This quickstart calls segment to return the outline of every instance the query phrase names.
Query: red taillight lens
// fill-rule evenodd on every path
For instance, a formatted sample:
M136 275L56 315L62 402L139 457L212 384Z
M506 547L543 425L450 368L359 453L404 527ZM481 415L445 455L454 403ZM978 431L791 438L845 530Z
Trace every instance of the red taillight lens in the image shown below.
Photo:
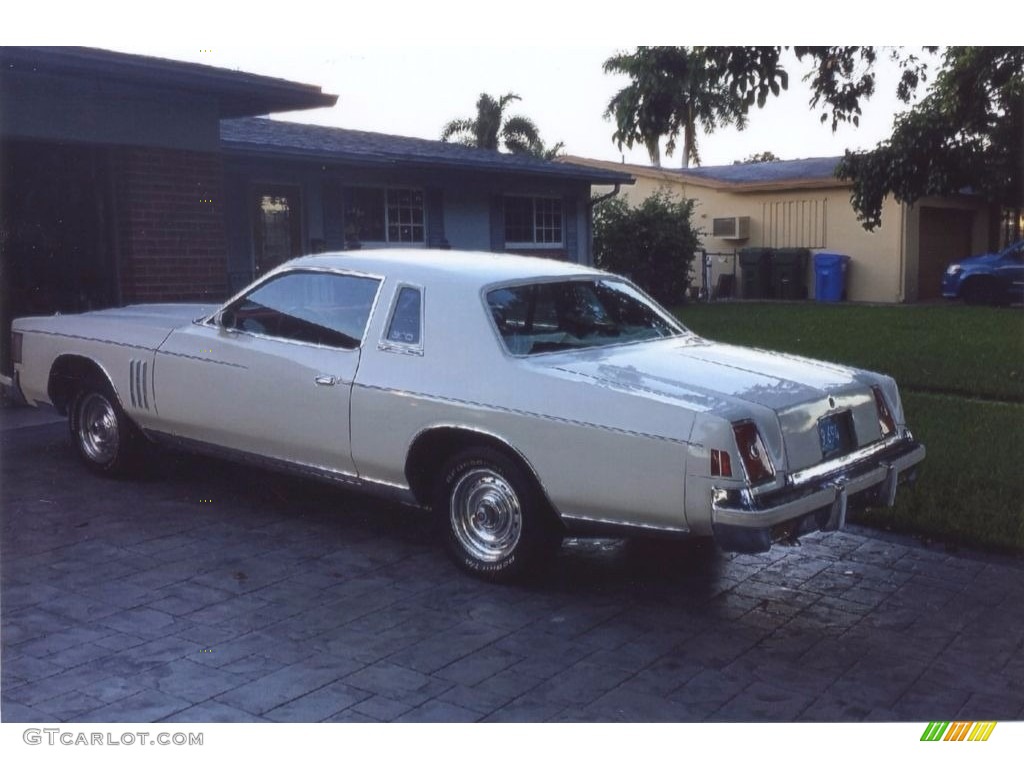
M732 477L731 460L729 452L715 449L711 449L711 475L721 477Z
M881 433L883 438L895 433L896 429L895 423L881 390L878 386L872 387L876 403Z
M22 362L22 347L23 337L21 333L17 332L12 332L12 344L11 346L12 362L18 364Z
M743 422L732 425L740 457L745 469L749 482L755 484L773 478L775 474L771 462L756 426L753 422Z

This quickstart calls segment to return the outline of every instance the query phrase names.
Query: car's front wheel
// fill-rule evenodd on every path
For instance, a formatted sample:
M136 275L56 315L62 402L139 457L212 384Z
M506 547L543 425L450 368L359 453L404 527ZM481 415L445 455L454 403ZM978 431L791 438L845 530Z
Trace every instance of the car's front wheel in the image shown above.
M997 305L1001 303L998 284L992 279L985 277L972 277L962 286L961 293L965 303L972 305Z
M435 493L434 510L446 517L448 548L458 565L472 574L491 581L508 581L520 576L552 555L562 541L561 528L535 479L501 452L487 446L461 451L446 463Z
M121 475L133 468L139 436L136 428L127 417L110 387L104 382L90 380L84 383L77 391L71 401L69 411L69 425L71 440L79 456L89 469L101 475Z

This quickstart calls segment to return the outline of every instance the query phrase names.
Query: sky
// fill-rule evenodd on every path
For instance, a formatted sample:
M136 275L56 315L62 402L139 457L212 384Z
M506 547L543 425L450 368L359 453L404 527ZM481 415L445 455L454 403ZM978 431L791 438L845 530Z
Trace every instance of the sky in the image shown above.
M273 51L237 43L206 50L183 44L127 44L116 49L229 68L319 85L324 91L340 96L335 107L273 116L282 119L432 139L438 139L443 126L454 117L473 117L479 93L517 93L522 99L510 106L509 113L528 116L539 126L544 143L565 142L565 153L606 160L648 164L647 152L641 147L619 149L611 137L615 126L602 115L611 97L629 82L627 77L604 74L602 63L623 46L500 45L491 46L353 45L284 46ZM889 135L895 110L905 108L894 96L899 70L885 58L879 68L876 95L865 105L860 127L844 126L835 133L808 104L811 92L801 78L810 65L789 55L786 68L790 73L790 89L751 113L747 130L725 129L698 138L703 165L727 164L767 150L784 159L843 154L844 149L869 149ZM672 157L663 156L663 166L679 166L681 147Z
M376 3L251 0L243 5L197 0L177 0L174 4L118 3L97 0L87 3L54 1L5 9L0 44L55 44L84 45L208 64L317 85L339 97L336 107L273 117L436 140L449 119L473 116L479 93L521 95L511 112L528 116L537 124L547 145L562 141L568 154L614 161L648 164L644 149L619 148L612 140L613 124L602 116L608 102L629 80L604 74L602 64L611 54L643 44L759 44L782 41L813 44L829 33L832 42L920 45L928 43L977 42L977 38L1013 37L1016 24L994 29L979 14L955 20L924 20L913 4L860 0L854 13L839 17L834 7L807 0L781 0L770 7L747 0L731 0L728 5L647 0L634 5L597 0L564 4L553 0L519 0L514 4L491 5L467 0L382 0ZM746 131L728 128L698 139L703 165L727 164L767 150L784 159L841 155L845 149L870 149L889 135L895 112L906 108L894 96L898 70L882 57L875 96L865 103L860 128L844 124L835 134L808 105L810 93L802 78L809 64L787 61L791 88L762 109L752 109ZM679 166L679 149L673 157L662 156L664 167Z

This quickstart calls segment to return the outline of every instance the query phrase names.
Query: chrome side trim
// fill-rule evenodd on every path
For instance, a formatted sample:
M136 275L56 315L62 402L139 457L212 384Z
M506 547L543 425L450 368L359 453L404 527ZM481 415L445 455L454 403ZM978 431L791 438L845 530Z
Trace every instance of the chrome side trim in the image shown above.
M483 409L504 413L542 419L553 422L603 430L614 433L684 445L689 444L686 440L636 431L556 416L517 409L493 404L447 397L406 390L354 382L353 386L375 391L384 392L404 397L418 398L429 401ZM481 430L457 424L441 425L442 426L470 429L481 433Z
M136 349L148 351L152 351L159 345L151 346L132 344L106 339L59 332L31 329L22 332L25 333L37 333L42 335L88 341L117 346L132 349ZM66 353L85 357L80 353Z
M193 360L242 369L247 369L248 366L236 363L228 362L207 357L192 355L160 349L157 354Z
M188 452L206 455L248 465L261 467L290 474L314 478L416 507L420 507L409 487L360 477L325 466L305 464L261 455L155 430L144 430L145 434L155 442L175 447Z
M690 533L690 528L685 527L649 524L578 515L568 515L562 514L562 519L569 523L605 526L609 528L638 530L643 532L685 535Z

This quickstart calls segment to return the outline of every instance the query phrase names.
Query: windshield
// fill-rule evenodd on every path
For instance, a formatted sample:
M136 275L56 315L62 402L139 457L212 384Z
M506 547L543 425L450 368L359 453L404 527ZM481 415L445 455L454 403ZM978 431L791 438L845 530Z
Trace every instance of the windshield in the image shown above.
M685 332L682 327L630 285L620 281L599 279L540 283L499 288L487 293L487 302L499 332L509 352L515 355L529 355L547 352L621 344L677 336Z

